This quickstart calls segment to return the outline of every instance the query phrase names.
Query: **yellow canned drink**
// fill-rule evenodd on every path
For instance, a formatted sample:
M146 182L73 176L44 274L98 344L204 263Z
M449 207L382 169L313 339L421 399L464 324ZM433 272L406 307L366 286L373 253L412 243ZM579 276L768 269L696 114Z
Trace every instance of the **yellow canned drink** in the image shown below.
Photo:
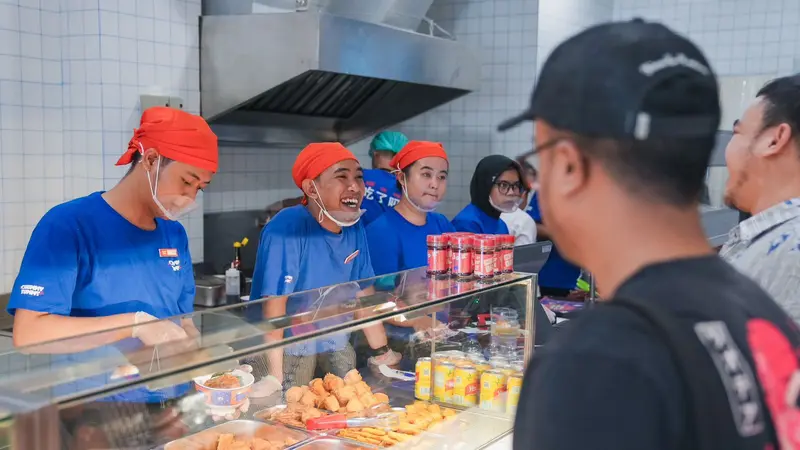
M479 382L479 374L476 368L469 366L457 366L454 373L455 379L453 393L453 404L460 406L470 407L477 406L478 402Z
M506 376L503 372L496 370L488 370L481 375L480 382L480 405L481 409L497 412L505 412L505 406Z
M433 399L436 401L447 403L452 403L453 390L455 379L455 364L448 362L443 362L437 361L434 367L434 376Z
M485 363L483 363L476 365L476 368L481 374L486 371L491 370L492 370L492 366L490 364L483 362Z
M519 402L523 379L523 375L518 372L508 376L507 388L506 410L507 414L514 414Z
M415 369L415 374L416 378L415 383L415 397L420 400L427 401L431 400L432 370L432 363L431 358L426 357L417 359Z

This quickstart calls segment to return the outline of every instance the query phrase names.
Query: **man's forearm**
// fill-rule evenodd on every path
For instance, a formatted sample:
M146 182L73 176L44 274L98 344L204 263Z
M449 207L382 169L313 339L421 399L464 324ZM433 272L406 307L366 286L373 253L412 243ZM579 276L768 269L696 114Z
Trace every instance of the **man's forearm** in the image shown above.
M72 353L88 350L122 340L131 337L134 323L134 314L124 314L102 317L73 317L39 313L26 310L18 310L14 322L13 342L16 347L27 347L21 351L28 353Z
M268 366L270 374L276 377L279 381L283 382L283 347L269 349L266 353ZM264 300L264 317L269 319L286 315L286 311L287 297L280 297ZM268 343L276 343L284 339L284 329L271 331L266 333L265 337Z

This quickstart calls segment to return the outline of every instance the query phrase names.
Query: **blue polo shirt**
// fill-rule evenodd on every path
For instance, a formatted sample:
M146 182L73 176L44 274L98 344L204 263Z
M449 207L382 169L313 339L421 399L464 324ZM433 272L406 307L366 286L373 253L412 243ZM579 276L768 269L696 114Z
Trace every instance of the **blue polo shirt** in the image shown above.
M548 258L538 275L539 279L539 285L544 287L562 289L575 289L581 273L581 269L563 258L558 251L557 247L553 245ZM526 211L537 223L542 224L540 209L538 202L538 194L535 192Z
M402 194L397 188L397 183L395 175L383 170L377 169L369 169L364 171L365 195L361 207L366 210L361 219L365 227L371 223L385 212L393 208L400 201Z
M352 300L359 291L366 287L355 281L374 277L366 235L363 226L360 222L350 227L343 227L341 233L337 234L324 229L304 205L297 205L280 211L263 229L257 254L251 290L251 299L258 299L268 296L283 296L296 293L288 298L286 308L287 316L313 310L323 304L328 306ZM344 349L348 341L348 335L339 333L317 342L308 341L287 347L287 352L296 355L307 355ZM334 319L318 321L314 326L323 327L339 324L351 320L351 316L343 315ZM285 336L289 336L310 331L307 326L298 326L286 331Z
M371 255L381 255L372 262L374 271L378 276L427 265L427 247L426 240L428 235L436 235L456 231L453 226L444 215L433 212L427 213L426 225L418 226L411 223L392 208L367 227L366 231Z
M460 211L452 221L452 223L457 231L462 232L469 232L479 234L508 234L509 232L507 225L499 217L495 218L490 216L470 202L461 212Z
M12 316L19 309L73 317L101 317L143 311L161 319L192 312L195 289L188 238L182 224L156 218L156 229L149 231L136 227L113 209L102 197L102 192L97 192L57 206L46 213L32 233L7 308ZM143 344L137 339L127 339L117 343L85 352L54 356L54 364L72 364L120 354L140 348ZM150 392L140 389L114 396L109 400L156 401L185 393L189 385L182 385L173 390ZM66 392L75 392L100 386L111 381L106 377L94 377L59 387Z

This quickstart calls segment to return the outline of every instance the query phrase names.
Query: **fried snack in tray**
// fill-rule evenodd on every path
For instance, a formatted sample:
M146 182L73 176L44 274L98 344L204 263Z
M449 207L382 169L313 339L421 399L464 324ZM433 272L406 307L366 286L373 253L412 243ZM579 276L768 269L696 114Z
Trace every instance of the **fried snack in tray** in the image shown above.
M327 415L327 413L319 409L299 403L290 403L285 408L272 411L268 415L258 416L256 418L280 423L289 426L300 428L305 428L305 423L310 419Z
M237 439L235 435L226 433L219 436L215 450L282 450L297 443L299 441L289 438L280 441L276 440L268 440L260 438L241 438Z
M357 428L343 429L337 433L337 437L353 440L364 443L384 447L390 447L396 444L408 441L433 426L444 421L448 418L457 415L456 411L448 408L443 408L438 405L418 401L405 406L405 411L397 413L399 418L399 425L391 430L387 430L375 428Z
M329 411L356 415L366 409L382 403L388 404L389 400L388 395L381 393L373 394L371 387L364 381L358 371L354 369L346 374L344 378L328 373L322 379L318 378L313 379L307 386L296 386L287 390L285 396L287 405L299 404L305 407L312 407Z

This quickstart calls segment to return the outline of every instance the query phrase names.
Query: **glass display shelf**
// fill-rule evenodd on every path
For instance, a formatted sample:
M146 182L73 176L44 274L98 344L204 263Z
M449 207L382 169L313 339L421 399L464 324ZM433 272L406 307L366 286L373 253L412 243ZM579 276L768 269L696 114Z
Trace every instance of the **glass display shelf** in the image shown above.
M194 444L198 433L228 434L214 429L223 425L256 431L232 431L234 435L254 433L276 448L294 448L312 439L333 439L343 442L382 446L429 445L446 436L451 448L481 448L511 431L513 406L505 406L505 386L498 390L503 407L483 408L473 392L467 401L434 395L437 369L462 361L481 373L493 369L504 370L506 378L526 365L535 347L534 275L520 273L502 274L486 280L431 277L421 268L370 279L200 311L166 320L194 330L190 338L149 346L131 337L111 342L109 336L133 336L133 328L93 334L21 348L0 355L0 448L22 449L135 448L183 448L217 450L217 443ZM381 443L358 434L305 430L305 421L315 414L331 414L336 406L352 418L388 414L409 426L402 430L384 428L365 432L384 432ZM457 430L474 425L480 427L468 440L449 436ZM359 386L358 401L351 403L349 389L333 393L344 382ZM428 362L431 376L416 380L417 362ZM319 391L313 400L296 397L302 386ZM454 374L444 374L447 390L458 389ZM386 344L402 359L382 355ZM137 330L137 336L157 328L151 323ZM306 434L283 438L298 429ZM422 406L420 396L430 408L416 412ZM435 417L435 412L445 410L450 415ZM425 385L430 397L418 394ZM221 386L210 390L204 383ZM285 303L284 311L274 306ZM317 385L325 380L325 390Z

